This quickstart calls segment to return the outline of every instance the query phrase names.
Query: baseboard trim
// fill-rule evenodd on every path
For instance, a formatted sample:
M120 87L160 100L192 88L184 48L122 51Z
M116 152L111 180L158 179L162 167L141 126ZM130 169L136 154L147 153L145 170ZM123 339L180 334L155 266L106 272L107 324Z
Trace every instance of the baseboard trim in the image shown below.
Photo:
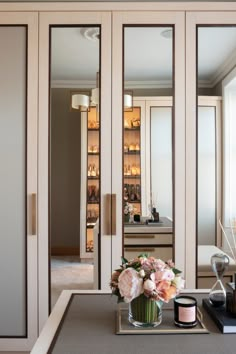
M51 250L51 255L54 256L67 255L69 256L74 255L79 256L80 254L80 248L78 247L52 247Z

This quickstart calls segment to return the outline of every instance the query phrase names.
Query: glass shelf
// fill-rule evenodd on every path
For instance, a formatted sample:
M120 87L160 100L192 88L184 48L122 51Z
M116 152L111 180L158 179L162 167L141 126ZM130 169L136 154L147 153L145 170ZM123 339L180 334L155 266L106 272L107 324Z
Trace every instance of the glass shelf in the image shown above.
M141 175L124 175L124 179L140 179L141 177Z
M96 176L88 176L88 178L87 176L88 180L99 180L99 176L94 177Z
M124 152L124 155L140 155L140 150L136 150L138 151L132 151Z
M124 128L124 131L139 131L140 130L140 126L138 127L128 128Z

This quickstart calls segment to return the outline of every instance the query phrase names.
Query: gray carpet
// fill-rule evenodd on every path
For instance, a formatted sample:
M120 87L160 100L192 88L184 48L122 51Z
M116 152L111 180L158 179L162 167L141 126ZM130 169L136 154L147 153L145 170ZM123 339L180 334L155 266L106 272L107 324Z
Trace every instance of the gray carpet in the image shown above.
M66 289L73 290L86 290L93 289L93 272L94 268L93 264L83 263L79 263L79 257L73 256L52 256L51 259L51 306L53 307L57 300L62 290Z

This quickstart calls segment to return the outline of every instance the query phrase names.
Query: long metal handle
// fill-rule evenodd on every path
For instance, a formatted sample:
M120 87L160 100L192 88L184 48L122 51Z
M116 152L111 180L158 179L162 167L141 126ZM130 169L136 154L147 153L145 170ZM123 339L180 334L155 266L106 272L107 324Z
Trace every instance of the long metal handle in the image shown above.
M111 197L111 213L112 223L112 227L111 232L112 236L115 236L116 234L116 194L112 194Z
M139 238L147 239L151 239L155 238L155 235L149 235L143 234L137 235L139 234L134 235L130 235L126 234L123 236L128 239L128 238L131 239L141 239Z
M36 193L33 193L31 196L31 215L32 219L31 230L32 231L31 234L35 236L37 232L37 211L36 207L37 203L37 198Z
M104 231L106 235L112 235L112 236L116 235L116 194L106 194L105 199L104 221Z
M140 251L140 248L141 248L142 252L154 252L155 250L155 248L144 248L139 247L139 248L134 248L128 247L124 249L126 252L135 252Z

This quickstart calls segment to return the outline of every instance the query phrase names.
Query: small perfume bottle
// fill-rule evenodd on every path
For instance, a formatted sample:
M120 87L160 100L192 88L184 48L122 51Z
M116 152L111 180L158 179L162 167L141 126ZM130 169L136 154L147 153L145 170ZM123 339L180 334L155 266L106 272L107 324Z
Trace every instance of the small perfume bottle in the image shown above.
M229 257L225 254L221 253L223 254L215 254L211 257L211 261L212 269L216 276L217 280L213 286L209 294L209 300L212 306L216 307L220 307L225 305L226 301L226 292L222 281L225 270L228 268L229 262Z
M92 172L92 168L91 163L88 168L88 177L90 177Z
M137 174L137 169L135 164L133 164L131 170L131 175L136 176Z
M96 173L96 168L95 164L93 164L92 171L91 170L91 175L92 177L96 177L97 171Z
M131 170L130 165L128 165L127 172L127 176L130 176L131 174Z

